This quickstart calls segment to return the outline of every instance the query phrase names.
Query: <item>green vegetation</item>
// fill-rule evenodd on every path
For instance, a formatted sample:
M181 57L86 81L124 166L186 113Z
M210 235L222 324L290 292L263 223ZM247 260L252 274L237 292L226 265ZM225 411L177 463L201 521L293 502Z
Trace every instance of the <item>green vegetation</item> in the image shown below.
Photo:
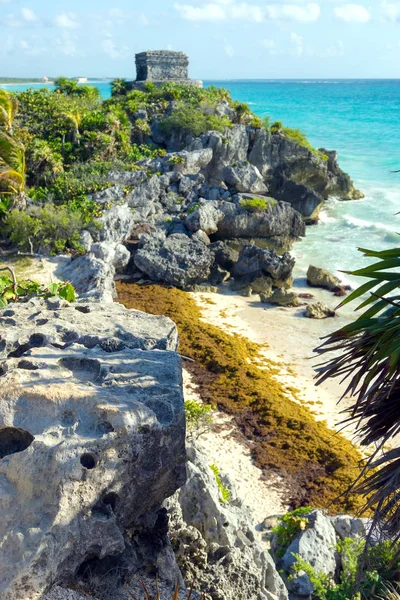
M178 325L181 353L196 362L187 364L198 387L200 396L205 403L220 407L233 415L238 426L246 432L246 437L252 441L253 457L259 468L285 472L286 481L291 482L291 503L296 507L305 504L323 508L333 502L332 510L354 511L361 506L358 495L340 496L358 475L361 456L354 446L341 435L333 433L324 422L317 422L307 408L290 400L274 375L275 367L260 354L260 348L239 335L231 334L202 320L200 310L189 294L176 289L170 289L160 286L141 286L117 282L118 300L128 307L169 317Z
M303 132L298 129L288 128L290 127L284 127L281 121L275 121L270 127L271 133L279 133L283 135L288 139L295 142L300 145L306 148L311 152L318 158L326 162L328 161L328 156L315 148L311 145L306 136Z
M295 554L296 562L293 567L293 573L289 578L293 578L300 572L306 573L314 587L313 595L320 600L375 600L379 598L387 598L386 592L390 586L398 590L398 570L400 566L399 544L394 544L390 541L385 541L366 547L365 539L352 539L348 538L337 543L337 550L341 558L341 569L340 580L338 584L333 583L331 579L322 573L316 572L311 565Z
M220 494L220 502L223 504L228 504L230 501L230 491L223 485L219 469L215 464L211 464L210 467L214 474L215 478Z
M3 228L9 239L23 251L54 254L71 250L82 253L83 249L80 244L80 233L86 224L80 211L73 211L61 206L57 207L49 203L42 206L31 206L25 212L15 209L8 213L4 219Z
M276 201L271 198L245 198L240 200L240 206L248 212L267 212L271 206L275 205Z
M178 108L170 115L161 120L159 125L161 130L165 135L170 136L173 134L180 135L190 135L197 137L209 130L215 130L223 132L226 127L231 127L232 123L228 117L219 117L215 115L208 115L201 110L187 105L183 105Z
M313 508L309 507L301 507L293 511L287 513L280 518L279 523L273 530L273 532L276 536L278 549L277 556L282 556L295 537L299 532L308 528L309 523L307 516Z
M190 437L198 437L203 434L208 432L210 430L212 423L212 406L196 400L189 399L185 401L185 408L187 431Z
M6 307L9 303L20 301L35 296L46 298L57 296L70 302L74 302L76 298L74 289L71 283L65 282L54 283L47 285L42 285L36 282L29 280L25 280L17 281L14 271L8 267L0 268L0 271L0 309ZM10 275L2 275L6 270Z

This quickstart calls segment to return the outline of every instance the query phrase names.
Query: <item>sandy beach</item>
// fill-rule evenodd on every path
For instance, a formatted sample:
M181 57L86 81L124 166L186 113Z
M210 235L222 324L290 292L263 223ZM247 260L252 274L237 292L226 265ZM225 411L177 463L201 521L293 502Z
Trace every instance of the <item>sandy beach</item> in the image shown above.
M219 293L192 293L193 297L201 308L205 320L230 332L243 335L262 346L264 356L276 365L276 377L284 386L288 395L292 400L308 407L317 420L325 420L332 430L337 430L342 417L341 412L347 403L345 398L338 406L338 400L344 391L344 386L337 381L331 380L316 388L314 367L318 360L312 349L320 344L321 338L350 321L352 309L347 308L340 310L338 316L322 320L307 319L303 316L306 304L320 299L334 309L341 300L328 291L309 287L304 280L298 279L294 285L297 292L312 294L314 298L304 301L305 305L298 307L274 307L260 302L258 296L244 297L230 291L228 286L221 286ZM253 464L251 456L251 444L241 436L230 417L218 411L213 414L214 424L212 430L198 438L195 443L210 457L210 463L217 462L222 474L228 475L234 483L238 495L248 507L262 540L261 525L263 520L267 517L287 512L285 480L272 473L269 477ZM199 398L189 373L184 372L185 398ZM342 431L349 439L354 440L354 432L349 428Z

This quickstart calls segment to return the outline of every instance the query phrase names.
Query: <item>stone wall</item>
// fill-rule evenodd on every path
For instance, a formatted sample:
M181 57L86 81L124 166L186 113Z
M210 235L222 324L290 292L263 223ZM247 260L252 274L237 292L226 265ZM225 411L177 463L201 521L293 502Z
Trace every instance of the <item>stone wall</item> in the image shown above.
M137 81L144 81L183 80L188 79L188 70L189 60L187 55L182 52L166 51L148 51L137 54L136 57Z

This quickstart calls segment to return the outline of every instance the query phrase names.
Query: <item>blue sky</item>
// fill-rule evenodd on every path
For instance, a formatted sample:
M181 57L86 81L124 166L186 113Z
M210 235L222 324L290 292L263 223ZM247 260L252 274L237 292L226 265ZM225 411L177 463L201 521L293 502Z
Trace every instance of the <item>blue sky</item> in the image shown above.
M388 0L302 0L151 0L114 0L113 4L104 0L0 0L0 76L36 77L65 75L69 76L118 77L135 78L134 53L149 49L171 49L187 51L191 60L190 75L195 78L211 79L248 78L279 78L400 77L400 2Z

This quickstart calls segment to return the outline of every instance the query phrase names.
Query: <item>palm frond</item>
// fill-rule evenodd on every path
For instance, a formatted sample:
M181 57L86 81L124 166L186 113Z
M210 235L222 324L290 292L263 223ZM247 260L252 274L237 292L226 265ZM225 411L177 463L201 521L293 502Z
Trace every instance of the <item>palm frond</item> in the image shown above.
M317 385L330 378L338 378L347 384L342 398L349 395L355 399L346 411L345 423L354 425L362 445L376 445L373 454L365 463L361 474L352 489L365 496L365 508L374 510L376 520L384 523L400 538L400 448L396 447L396 436L400 434L400 295L395 293L400 287L400 248L381 252L361 249L365 256L380 259L370 266L354 271L352 275L365 277L369 279L342 302L341 306L357 299L362 300L356 310L367 309L353 322L330 335L315 352L322 356L335 352L333 357L318 365ZM387 450L388 443L393 442L394 450ZM368 298L362 298L369 292Z

